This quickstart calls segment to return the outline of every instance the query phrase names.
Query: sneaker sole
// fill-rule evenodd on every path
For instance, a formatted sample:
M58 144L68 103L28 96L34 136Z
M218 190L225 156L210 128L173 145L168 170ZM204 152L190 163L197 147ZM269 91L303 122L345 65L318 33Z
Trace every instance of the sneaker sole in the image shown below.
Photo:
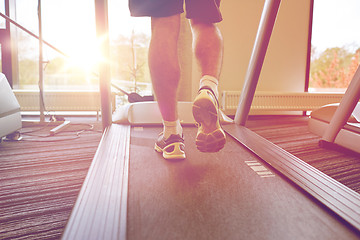
M214 105L213 100L206 91L202 91L195 100L193 104L192 110L195 121L201 125L201 128L199 127L196 139L196 143L197 147L200 151L207 152L216 152L222 149L226 142L226 137L225 133L221 127L218 116L218 111L216 106Z
M155 151L162 153L163 158L168 159L166 160L184 159L186 158L185 153L182 149L181 151L181 145L184 150L185 145L182 143L177 142L168 145L164 148L163 149L160 147L155 143Z

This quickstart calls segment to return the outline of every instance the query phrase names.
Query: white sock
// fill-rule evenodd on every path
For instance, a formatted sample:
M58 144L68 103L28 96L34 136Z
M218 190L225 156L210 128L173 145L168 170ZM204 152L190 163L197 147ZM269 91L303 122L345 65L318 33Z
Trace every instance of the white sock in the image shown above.
M164 138L166 139L171 136L170 135L174 134L175 135L179 134L181 137L182 133L182 127L180 123L180 121L179 119L175 121L164 121L163 119L163 130Z
M215 94L215 95L218 99L218 83L219 83L218 79L212 76L208 75L204 75L200 80L200 88L204 86L206 86L210 87Z

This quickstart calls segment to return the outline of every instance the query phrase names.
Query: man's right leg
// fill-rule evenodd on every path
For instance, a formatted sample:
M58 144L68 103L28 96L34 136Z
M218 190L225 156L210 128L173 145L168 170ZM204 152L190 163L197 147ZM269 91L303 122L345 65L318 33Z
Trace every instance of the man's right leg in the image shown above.
M206 152L216 152L223 148L226 142L226 136L220 124L220 118L218 98L218 91L217 86L222 66L223 50L223 41L221 33L215 23L207 23L197 19L191 19L191 24L193 35L193 43L194 51L202 77L200 81L200 89L197 96L194 101L193 106L193 115L195 120L198 124L198 131L196 139L197 148L201 151Z

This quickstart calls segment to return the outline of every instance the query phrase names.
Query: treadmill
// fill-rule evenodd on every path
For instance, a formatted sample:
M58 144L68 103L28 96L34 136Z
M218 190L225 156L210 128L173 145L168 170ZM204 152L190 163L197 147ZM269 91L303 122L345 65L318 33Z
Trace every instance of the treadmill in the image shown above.
M4 74L0 72L0 143L4 137L8 136L8 138L12 138L12 133L16 135L16 131L22 127L21 119L20 106Z
M334 104L326 105L312 112L309 121L309 130L323 138L319 142L320 147L326 147L331 148L337 145L358 153L360 153L360 105L359 101L360 97L360 66L359 66L342 100L339 104Z

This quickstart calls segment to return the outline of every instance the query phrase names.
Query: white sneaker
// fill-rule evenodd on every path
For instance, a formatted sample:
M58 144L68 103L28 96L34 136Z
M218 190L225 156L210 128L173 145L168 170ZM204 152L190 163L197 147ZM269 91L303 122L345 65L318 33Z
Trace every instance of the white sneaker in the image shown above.
M198 130L196 138L196 145L199 150L203 152L216 152L222 149L226 142L226 137L225 133L221 127L220 123L219 112L219 106L218 101L213 91L210 88L204 87L200 89L198 94L193 103L192 110L194 118L198 125Z

